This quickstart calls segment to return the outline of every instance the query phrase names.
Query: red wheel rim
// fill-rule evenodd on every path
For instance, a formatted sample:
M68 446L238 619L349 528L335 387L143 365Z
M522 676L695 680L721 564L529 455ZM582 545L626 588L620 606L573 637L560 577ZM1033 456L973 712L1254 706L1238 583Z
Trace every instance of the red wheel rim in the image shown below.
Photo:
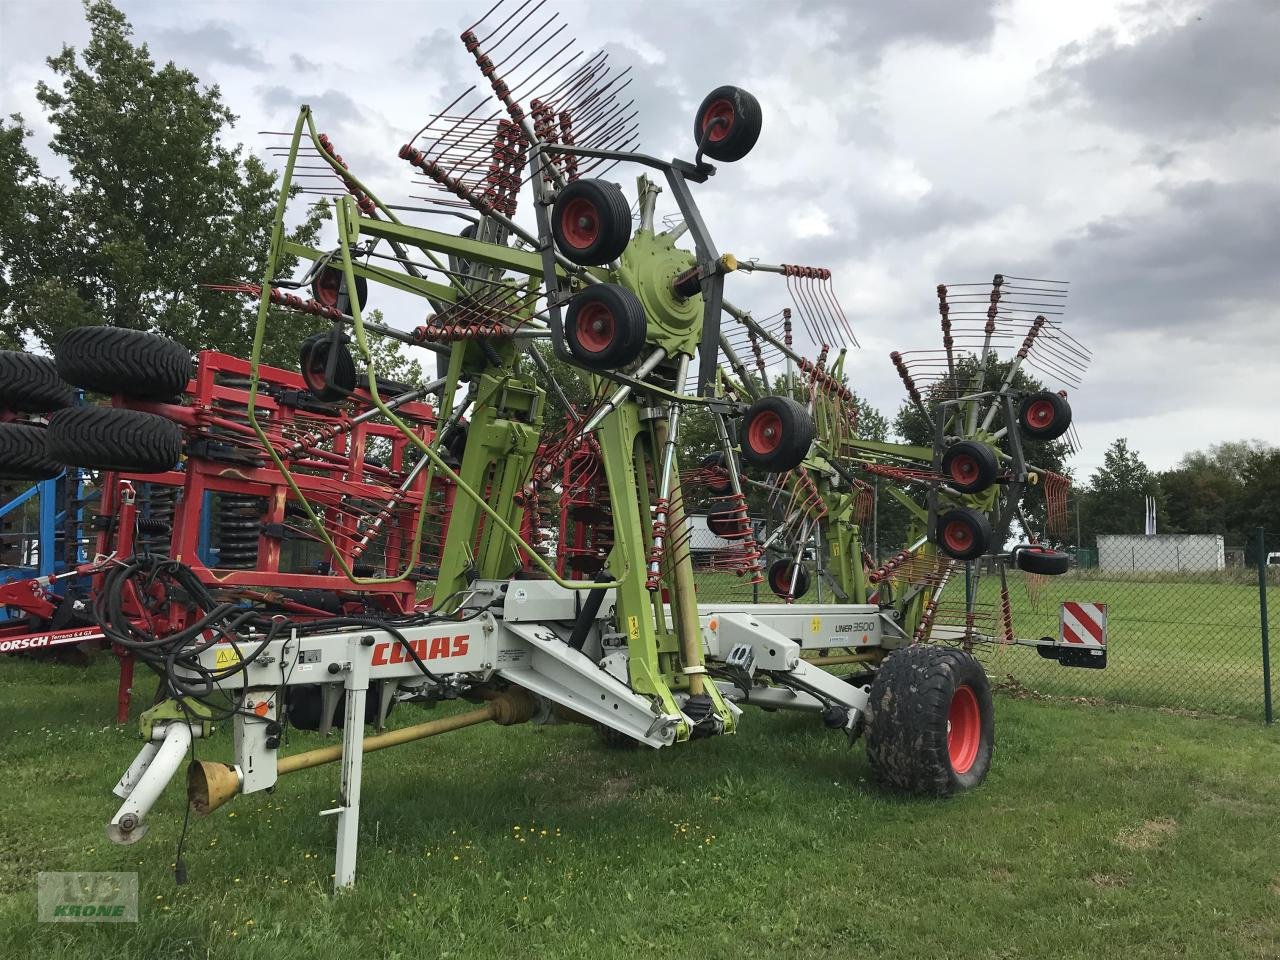
M327 354L322 356L314 346L307 355L303 376L309 388L314 392L322 391L327 386L326 369Z
M774 583L775 593L782 594L790 592L791 576L794 568L788 567L779 567L774 574Z
M1055 418L1055 411L1054 406L1049 400L1038 400L1029 405L1026 418L1029 426L1039 429L1047 428L1052 424Z
M579 310L576 316L576 334L579 345L590 353L600 353L606 350L614 341L616 325L614 317L610 309L603 303L596 301L586 305Z
M977 699L971 687L963 684L954 691L948 714L947 733L949 756L953 771L957 774L965 774L971 769L977 757L981 740L981 714Z
M766 455L774 451L782 443L782 422L780 417L775 411L765 410L756 415L748 427L748 442L752 450L759 455Z
M577 197L566 204L561 214L561 231L567 243L576 249L587 249L597 241L600 233L600 218L595 204L583 197Z
M317 277L313 289L313 296L321 304L328 307L333 307L337 304L341 282L341 274L335 269L331 267L325 267Z
M724 120L725 122L714 127L709 134L709 142L718 142L724 140L731 132L735 117L735 112L732 102L726 99L718 99L710 104L704 112L702 120L702 128L704 135L715 120Z
M976 459L968 454L961 454L954 457L949 463L949 475L956 482L963 485L970 485L978 479L979 471Z
M960 520L953 520L944 527L943 534L944 545L949 549L955 552L962 553L971 548L974 543L975 537L973 531L968 524Z

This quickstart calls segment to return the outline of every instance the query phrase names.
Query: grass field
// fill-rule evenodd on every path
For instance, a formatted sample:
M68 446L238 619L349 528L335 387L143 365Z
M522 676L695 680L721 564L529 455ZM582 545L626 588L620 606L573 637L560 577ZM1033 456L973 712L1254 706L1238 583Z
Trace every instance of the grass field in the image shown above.
M366 762L360 876L355 892L329 898L333 821L315 816L336 799L334 766L292 775L272 794L241 798L206 820L193 821L186 848L191 882L175 887L170 869L181 825L181 790L172 788L153 813L151 835L129 849L106 843L102 827L114 809L109 790L138 744L129 732L111 726L113 667L106 659L87 670L8 659L0 672L0 803L0 956L45 958L330 957L663 957L1038 958L1272 958L1280 956L1280 848L1275 841L1275 798L1280 788L1280 735L1253 722L1197 719L1149 710L999 698L996 765L982 790L947 802L913 802L873 787L863 753L802 716L749 713L740 735L660 753L605 752L581 726L477 728L370 756ZM37 924L34 889L38 870L137 870L141 879L140 923L91 925ZM230 756L225 730L202 750L207 757ZM424 713L409 706L393 715L398 723L417 722ZM290 752L315 739L294 735Z
M1099 697L1132 704L1173 707L1258 719L1262 717L1263 689L1258 586L1247 578L1185 575L1180 580L1101 576L1096 570L1043 579L1031 592L1022 574L1010 575L1010 597L1016 635L1027 639L1057 635L1060 604L1067 600L1108 604L1108 667L1102 671L1063 667L1026 647L991 646L977 650L994 677L1009 677L1034 690L1057 696ZM722 599L747 602L753 599L750 584L729 574L699 574L700 593L704 601ZM989 575L979 582L979 630L996 630L1000 582ZM963 623L964 581L959 575L951 580L943 597L939 622ZM1271 632L1280 649L1280 586L1269 587ZM762 584L759 601L773 602L773 595Z

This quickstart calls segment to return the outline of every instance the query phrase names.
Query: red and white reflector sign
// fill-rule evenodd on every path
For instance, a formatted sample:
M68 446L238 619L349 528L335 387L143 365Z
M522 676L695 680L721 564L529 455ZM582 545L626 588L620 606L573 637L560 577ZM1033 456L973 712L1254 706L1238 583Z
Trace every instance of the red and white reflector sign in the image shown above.
M1106 646L1107 639L1107 605L1102 603L1072 602L1062 602L1060 621L1061 643L1076 646L1102 648Z

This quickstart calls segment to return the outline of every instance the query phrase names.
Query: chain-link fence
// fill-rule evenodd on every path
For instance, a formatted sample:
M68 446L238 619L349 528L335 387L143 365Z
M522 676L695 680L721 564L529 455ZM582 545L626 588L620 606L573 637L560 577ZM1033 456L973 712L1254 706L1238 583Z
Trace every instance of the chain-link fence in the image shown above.
M1261 539L1243 552L1248 562L1228 567L1221 537L1136 536L1101 538L1093 567L1075 567L1065 575L1047 578L1010 571L1007 578L1014 633L1021 639L1059 638L1063 603L1105 605L1107 666L1101 670L1062 666L1030 646L983 642L973 646L994 681L1049 695L1100 699L1253 718L1264 717L1264 633L1276 636L1280 625L1280 554L1269 554ZM1001 634L999 629L984 629L983 619L1002 609L1000 577L974 570L968 578L961 572L949 578L938 609L950 611L958 623L938 622L938 628L962 626L967 591L972 591L977 631ZM731 574L706 571L697 576L701 601L778 602L766 584L755 585ZM812 588L802 602L814 602L817 594ZM1264 631L1264 595L1270 623ZM834 600L826 590L822 600Z

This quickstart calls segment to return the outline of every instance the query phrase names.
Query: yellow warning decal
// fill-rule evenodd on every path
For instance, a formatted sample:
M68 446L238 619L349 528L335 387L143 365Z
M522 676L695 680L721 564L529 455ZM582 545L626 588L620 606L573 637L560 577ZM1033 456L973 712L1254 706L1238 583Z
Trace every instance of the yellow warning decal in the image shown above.
M638 640L640 635L639 630L638 616L633 615L628 617L628 638L631 640Z
M811 620L811 631L815 633L821 632L821 618L815 615Z
M841 546L839 540L832 540L830 544L830 553L832 557L837 557L841 556Z
M223 669L231 667L239 663L241 658L235 649L231 647L224 647L217 650L215 661L215 669Z

